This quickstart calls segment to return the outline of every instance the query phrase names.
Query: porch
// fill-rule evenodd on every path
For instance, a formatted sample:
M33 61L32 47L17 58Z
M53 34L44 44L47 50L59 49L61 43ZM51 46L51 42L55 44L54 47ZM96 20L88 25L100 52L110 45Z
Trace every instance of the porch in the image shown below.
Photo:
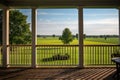
M82 68L86 65L88 66L89 65L110 65L114 64L111 61L111 55L115 48L107 45L102 45L92 46L94 45L89 46L84 46L83 42L83 30L84 26L83 21L83 8L112 8L118 8L118 14L120 14L120 8L119 10L120 2L119 0L85 0L87 1L81 0L75 0L77 1L69 0L62 0L58 1L54 0L45 0L47 1L41 0L42 1L37 0L33 1L35 0L28 1L30 0L15 0L17 1L11 0L3 0L5 1L0 1L0 8L3 9L3 30L2 28L3 34L3 41L2 46L3 50L2 51L4 54L1 53L0 56L1 61L0 63L1 67L13 67L11 66L18 67L26 67L24 66L35 68L38 66L76 66ZM50 45L52 46L46 45L37 45L36 42L36 37L37 16L36 16L38 7L39 8L77 8L78 10L78 23L79 43L78 45L68 46L56 45L58 46ZM15 8L30 8L31 10L31 21L32 39L32 44L30 45L10 45L9 40L9 12L10 8L14 9ZM43 59L41 58L46 58L55 57L53 56L57 54L55 53L65 55L65 53L69 54L70 58L69 60L63 62L63 60L61 61L54 61L48 62L50 61L44 62L40 62L39 60ZM119 29L120 27L120 19L119 17L118 23ZM12 50L11 51L8 49L12 48ZM55 47L55 51L50 49L54 49ZM120 30L119 32L119 37L120 35ZM44 55L47 53L49 55ZM116 46L119 47L119 45ZM49 59L52 60L54 59ZM97 52L97 56L96 54Z
M78 68L74 69L76 68L71 69L73 68L68 69L70 68L64 69L57 68L52 69L46 68L48 69L42 68L44 69L26 69L28 68L24 69L0 69L0 79L3 80L115 80L115 78L113 77L115 70L115 68L110 68L110 67L108 68L92 68L76 69Z
M105 80L110 80L115 71L115 68L110 68L110 67L115 65L111 62L111 55L118 47L119 49L119 45L83 45L83 8L118 8L119 15L120 13L120 1L118 0L73 0L30 0L1 0L0 3L0 8L3 9L4 14L3 17L4 17L3 22L3 43L1 47L3 48L3 53L0 53L0 79L7 80L42 80L40 79L51 80L55 79L59 80L64 79L68 80L72 79L85 80L91 79L89 80L100 80L98 79ZM79 20L78 19L79 34L79 44L77 45L36 45L36 13L37 8L74 8L78 8ZM9 9L11 8L28 8L32 9L32 20L32 45L10 45L9 42ZM67 60L59 60L58 57L53 60L53 56L57 54L64 55L65 55L65 53L69 54L70 58ZM45 69L38 69L40 68L34 69L29 69L30 66L30 68L43 67L48 67ZM68 69L69 65L71 67L77 67L82 68L84 69L79 69L75 68L71 69ZM40 61L45 58L50 58L51 61ZM48 69L51 67L56 67L54 66L63 68L57 69L53 68L54 69ZM86 68L89 66L97 66L98 68ZM119 17L119 24L118 24L120 29L120 14ZM100 68L102 66L106 67L108 68ZM3 69L2 67L9 68L7 69ZM67 69L62 69L64 68L62 67L67 67ZM16 68L19 67L23 67L19 69ZM12 67L16 67L12 69L10 69ZM119 37L120 35L120 30L119 32ZM25 69L22 68L28 67ZM44 54L48 53L47 54L47 55Z

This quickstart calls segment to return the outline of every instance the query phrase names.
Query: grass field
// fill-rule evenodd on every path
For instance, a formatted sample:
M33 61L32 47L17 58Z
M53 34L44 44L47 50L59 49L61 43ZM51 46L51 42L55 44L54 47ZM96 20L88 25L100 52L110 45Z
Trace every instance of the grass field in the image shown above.
M106 40L103 38L87 38L85 39L84 40L84 45L98 44L118 44L118 40L120 39L116 38L107 38ZM41 44L52 44L50 45L55 44L57 45L58 44L64 44L61 42L62 41L57 38L59 37L52 38L54 37L50 37L42 38L38 37L37 39L37 43L38 45ZM78 44L78 40L76 39L75 39L69 44L73 45L71 44Z
M87 38L84 40L84 44L88 45L89 44L97 44L95 43L100 44L118 44L119 43L119 39L117 38L107 38L106 40L103 38ZM87 43L87 41L88 41L88 42ZM93 43L90 43L91 42Z
M92 64L104 64L108 65L106 64L111 64L111 56L109 52L111 52L114 50L109 51L108 48L109 47L100 48L99 46L95 48L93 46L90 50L90 48L84 49L84 63L85 65ZM84 40L84 45L99 45L104 44L102 45L106 44L110 44L108 45L114 44L118 44L118 38L107 38L106 40L103 38L87 38L85 39ZM61 44L63 43L59 40L58 40L57 36L56 38L48 37L47 38L43 39L45 38L38 38L38 44L52 44L50 45L55 44ZM71 56L73 56L75 55L76 61L74 61L74 59L70 61L66 63L70 64L71 61L73 62L77 62L75 63L78 64L78 57L79 59L78 54L78 49L77 49L75 54ZM69 44L72 45L78 44L78 40L76 39L75 39Z
M70 48L72 47L65 48L67 47L40 47L38 46L37 49L37 65L39 66L44 65L42 66L47 65L53 66L56 65L78 65L78 58L79 60L78 53L78 47ZM85 65L90 64L103 64L101 63L108 64L111 62L110 57L110 55L108 53L108 49L107 47L103 48L95 47L97 48L90 48L84 49L84 59ZM28 47L30 46L23 48L25 47L22 46L14 48L14 50L10 52L10 65L31 65L31 47ZM99 44L97 45L106 44L118 44L118 39L116 38L107 38L106 40L103 38L87 38L85 39L84 40L84 45L94 45ZM40 38L41 37L37 38L37 45L58 45L62 45L63 44L59 39L58 41L58 37L53 38L53 37ZM51 58L53 56L58 54L65 55L65 53L68 53L70 55L70 59L66 60L58 60L43 62L42 59L45 58ZM70 43L70 45L74 45L78 44L78 40L76 39L74 39L73 42ZM1 60L2 60L2 55L0 55ZM102 51L102 52L100 51L101 49ZM90 49L92 50L89 50ZM105 54L106 53L108 54ZM1 64L1 61L0 62ZM101 62L102 60L102 63Z

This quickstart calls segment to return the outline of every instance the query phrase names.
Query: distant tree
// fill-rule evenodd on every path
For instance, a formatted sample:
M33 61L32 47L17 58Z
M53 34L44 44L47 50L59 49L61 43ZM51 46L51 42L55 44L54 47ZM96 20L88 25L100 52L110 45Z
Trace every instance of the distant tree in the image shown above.
M64 44L68 44L73 41L73 37L71 31L70 32L69 28L65 28L63 31L61 38L61 39Z
M10 24L9 22L10 28L10 36L9 34L10 40L10 44L26 44L31 42L31 35L32 37L30 29L30 25L31 24L27 23L26 18L27 20L27 16L22 14L19 10L10 10ZM2 27L2 20L1 15L2 17L2 11L0 11L0 31ZM0 38L0 42L2 43L2 38ZM0 36L2 35L1 33Z
M83 38L85 39L86 38L86 34L83 34Z
M78 39L78 32L76 35L76 39Z
M104 36L105 41L107 38L107 36Z
M86 38L86 34L83 34L83 38L85 39ZM77 32L76 36L77 40L79 36Z
M55 34L53 34L52 37L55 37Z
M62 40L62 37L60 35L59 40Z
M76 39L76 35L73 35L73 39Z

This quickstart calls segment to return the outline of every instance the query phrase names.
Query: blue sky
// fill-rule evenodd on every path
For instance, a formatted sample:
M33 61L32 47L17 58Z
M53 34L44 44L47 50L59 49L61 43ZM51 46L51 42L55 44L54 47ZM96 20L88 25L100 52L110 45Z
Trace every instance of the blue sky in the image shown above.
M78 9L37 9L37 34L42 35L53 35L53 34L57 35L61 35L63 30L67 27L68 28L71 30L72 34L74 34L78 33ZM116 9L99 9L93 8L95 9L88 8L87 10L86 8L82 11L84 11L84 34L91 35L114 35L118 34L118 10ZM27 15L28 17L27 21L31 23L31 10L28 10L24 9L26 10L22 10L20 11L24 13L23 14Z

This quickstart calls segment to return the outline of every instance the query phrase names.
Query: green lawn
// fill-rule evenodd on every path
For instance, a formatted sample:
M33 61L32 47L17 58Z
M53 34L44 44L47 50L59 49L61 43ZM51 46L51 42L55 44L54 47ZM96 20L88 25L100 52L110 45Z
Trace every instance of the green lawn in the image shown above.
M106 40L103 38L88 38L84 39L84 45L98 44L118 44L119 41L118 40L120 39L116 38L107 38ZM58 39L58 37L52 38L54 37L49 37L43 38L39 37L37 38L37 42L38 46L40 43L41 45L44 44L52 44L50 45L55 44L57 45L58 44L63 44L61 40ZM76 39L75 39L69 44L73 45L71 44L78 44L78 40Z
M40 65L44 65L42 66L47 65L78 65L78 58L79 60L78 53L78 47L71 48L71 47L68 48L64 47L39 47L38 45L37 50L37 63L38 67ZM108 64L111 62L110 57L110 56L107 51L109 51L107 47L101 49L98 47L94 48L93 47L90 51L90 48L84 49L84 59L85 65L92 64L98 64L96 63L100 64L101 60L105 65L105 63ZM21 47L17 47L11 52L10 53L10 64L13 65L29 65L30 67L31 63L31 47L24 47L26 48ZM107 38L107 40L106 40L103 38L87 38L85 39L84 40L84 45L94 45L99 44L97 45L106 44L116 44L118 43L118 39L116 38ZM37 44L40 45L56 45L60 44L59 45L63 44L59 39L58 41L58 37L52 38L54 37L47 37L45 38L37 38ZM70 55L70 58L67 60L59 60L43 62L42 59L45 58L50 58L55 55L59 54L64 55L66 53ZM74 39L73 42L70 43L70 45L73 45L78 44L78 40L76 39ZM2 55L0 53L0 59ZM0 63L1 65L1 60Z
M117 38L107 38L106 40L103 38L87 38L84 40L85 44L89 44L85 42L88 41L89 42L90 41L94 42L91 44L96 44L97 41L99 43L100 41L100 45L102 43L103 44L118 44L119 43L119 39Z

